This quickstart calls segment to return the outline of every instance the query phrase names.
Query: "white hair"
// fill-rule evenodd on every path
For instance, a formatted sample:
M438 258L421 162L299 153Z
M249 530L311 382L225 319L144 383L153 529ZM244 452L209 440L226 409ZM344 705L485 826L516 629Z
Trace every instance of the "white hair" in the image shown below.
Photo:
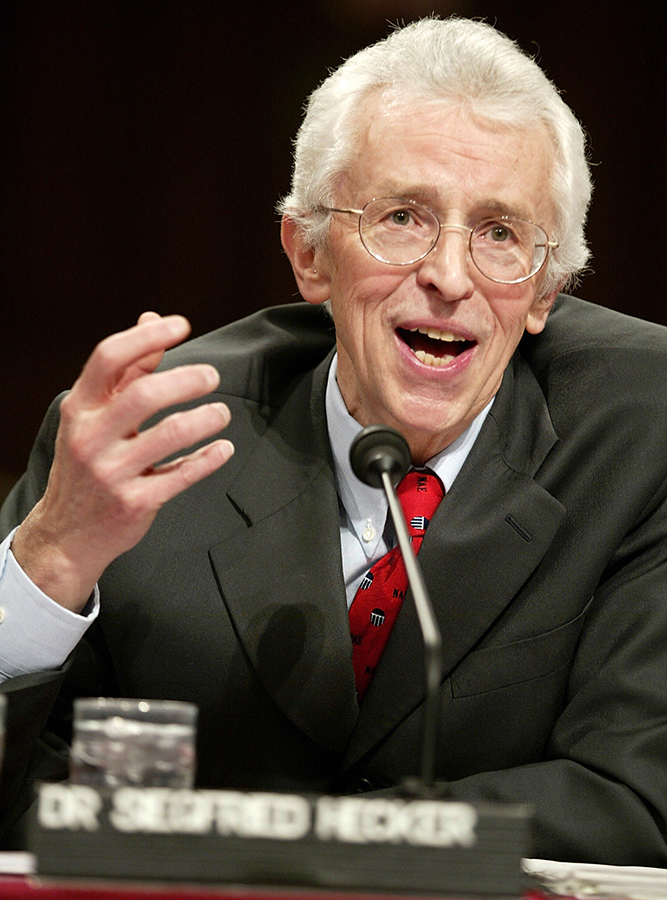
M381 92L387 99L455 103L487 121L521 129L545 125L553 143L555 163L550 188L555 212L555 233L549 236L559 242L559 247L551 253L540 293L545 294L572 281L585 266L589 256L584 228L592 187L586 155L586 140L579 122L540 67L509 38L482 21L453 17L445 19L425 18L393 31L388 37L356 53L329 75L307 100L304 119L296 136L291 191L278 205L278 211L296 221L303 230L307 242L314 247L326 240L331 216L319 211L321 207L335 205L336 186L353 164L364 128L363 103L371 94Z

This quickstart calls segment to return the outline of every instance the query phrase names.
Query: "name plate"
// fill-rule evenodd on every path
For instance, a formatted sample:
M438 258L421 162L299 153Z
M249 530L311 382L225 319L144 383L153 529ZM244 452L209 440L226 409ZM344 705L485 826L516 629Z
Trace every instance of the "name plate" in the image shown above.
M320 888L505 897L520 896L527 885L520 865L529 848L530 811L527 806L482 805L432 799L375 797L359 795L340 797L274 793L122 787L108 793L82 784L41 784L30 843L41 875L315 887Z

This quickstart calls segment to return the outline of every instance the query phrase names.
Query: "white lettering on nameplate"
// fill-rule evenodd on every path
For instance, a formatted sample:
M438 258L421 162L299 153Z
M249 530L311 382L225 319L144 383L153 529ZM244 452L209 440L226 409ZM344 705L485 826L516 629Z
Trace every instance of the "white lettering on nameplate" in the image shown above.
M223 836L293 841L311 836L320 841L405 844L427 847L473 846L476 842L477 811L466 803L447 801L323 796L312 802L301 795L176 789L121 787L111 794L110 807L105 814L102 796L92 787L82 785L50 784L41 786L38 807L38 822L42 828L95 831L106 814L113 829L126 833L204 834L216 833Z
M238 792L196 791L161 789L142 789L126 787L115 790L109 819L117 830L126 832L207 833L214 830L223 835L284 840L294 840L304 837L310 829L310 803L300 795L264 794L246 794Z
M64 829L94 831L100 827L98 817L103 805L102 798L94 788L83 785L67 785L56 783L42 786L39 797L38 814L39 825L47 829Z
M384 843L404 843L429 847L472 846L476 841L477 812L473 807L465 803L418 800L408 802L390 799L349 797L345 798L324 797L317 800L315 832L319 839L359 843L377 842Z

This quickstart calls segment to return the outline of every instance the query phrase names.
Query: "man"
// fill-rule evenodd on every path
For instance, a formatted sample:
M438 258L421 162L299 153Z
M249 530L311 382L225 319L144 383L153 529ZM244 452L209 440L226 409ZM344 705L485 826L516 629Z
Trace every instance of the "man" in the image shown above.
M421 636L411 598L405 600L365 693L357 698L348 612L363 578L394 543L381 493L356 482L348 464L349 445L361 426L381 422L405 434L415 466L437 473L446 495L431 518L419 556L445 640L436 776L453 798L532 802L537 816L533 856L665 866L667 798L667 570L667 435L664 428L667 332L558 294L588 259L582 230L591 191L581 128L539 68L503 36L485 24L453 19L416 22L350 59L312 95L297 142L292 192L282 203L282 239L305 304L277 307L172 350L188 333L184 319L145 314L134 328L101 342L72 390L46 419L25 477L4 506L2 665L10 706L8 746L0 798L7 824L29 803L32 779L66 776L67 709L76 694L188 699L199 705L199 784L216 787L337 792L388 790L419 770L424 688Z

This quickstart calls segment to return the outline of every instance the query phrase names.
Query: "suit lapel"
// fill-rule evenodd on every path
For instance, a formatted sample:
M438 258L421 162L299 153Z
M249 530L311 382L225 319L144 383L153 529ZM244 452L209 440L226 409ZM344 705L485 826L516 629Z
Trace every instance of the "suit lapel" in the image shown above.
M343 751L358 714L351 661L351 649L341 561L338 503L325 419L324 392L330 358L299 383L227 491L230 502L228 535L209 552L227 609L250 664L279 707L307 736L336 753Z
M502 387L467 462L432 519L419 556L443 638L443 677L447 676L494 623L536 567L549 546L564 514L563 506L534 480L534 474L557 439L550 420L544 398L529 368L517 357L506 373ZM408 593L376 674L364 699L361 714L347 750L345 764L351 766L424 700L423 642L414 604Z
M360 712L356 703L347 612L341 566L338 504L323 407L328 359L295 388L228 489L229 505L225 537L209 551L227 609L250 664L279 707L310 738L334 752L345 752L345 767L350 767L424 700L424 680L421 632L411 596L406 599ZM533 478L556 439L543 395L529 368L517 357L507 371L499 394L464 468L432 520L419 557L444 638L444 678L448 675L493 624L543 558L565 511Z

